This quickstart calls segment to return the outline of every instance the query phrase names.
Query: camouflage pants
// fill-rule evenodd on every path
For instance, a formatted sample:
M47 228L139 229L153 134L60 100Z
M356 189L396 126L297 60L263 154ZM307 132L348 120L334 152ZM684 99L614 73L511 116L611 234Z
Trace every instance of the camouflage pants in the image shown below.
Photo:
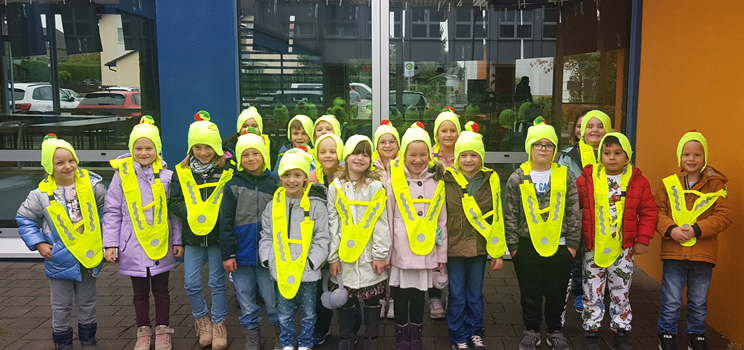
M583 302L584 310L582 316L584 330L594 330L599 328L606 311L604 300L606 287L610 291L610 328L614 330L623 329L627 331L631 330L632 313L629 298L629 290L631 285L634 266L634 256L633 247L625 248L614 264L604 269L594 264L594 251L584 248L583 273Z

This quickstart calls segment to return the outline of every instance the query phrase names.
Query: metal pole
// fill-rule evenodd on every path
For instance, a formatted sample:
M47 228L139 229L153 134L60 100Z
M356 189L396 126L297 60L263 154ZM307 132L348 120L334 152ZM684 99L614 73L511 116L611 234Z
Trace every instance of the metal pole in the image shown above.
M49 11L46 17L47 21L47 34L49 38L50 75L50 80L52 87L52 91L53 113L60 113L60 89L59 85L58 72L56 36L56 22L55 17L50 4Z

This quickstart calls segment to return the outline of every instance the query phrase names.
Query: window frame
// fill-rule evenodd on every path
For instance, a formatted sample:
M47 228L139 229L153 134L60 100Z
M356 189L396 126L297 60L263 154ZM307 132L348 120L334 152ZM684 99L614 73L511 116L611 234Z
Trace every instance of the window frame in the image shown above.
M533 10L505 10L503 11L499 11L498 26L499 24L498 33L498 40L534 40L534 29L535 23ZM509 26L510 24L514 30L514 37L503 37L501 26ZM530 35L527 37L520 37L518 33L519 26L524 26L529 24L530 28ZM508 21L508 15L506 20L502 20L501 13L508 11L515 11L515 16L514 21ZM525 16L524 12L527 12L531 15ZM519 12L522 12L522 16L519 16ZM529 21L524 20L529 17Z

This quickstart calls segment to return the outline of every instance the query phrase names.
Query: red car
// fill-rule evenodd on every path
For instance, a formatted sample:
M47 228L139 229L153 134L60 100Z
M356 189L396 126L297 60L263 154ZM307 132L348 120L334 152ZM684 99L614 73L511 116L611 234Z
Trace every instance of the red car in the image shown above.
M77 107L72 114L105 115L111 115L127 117L141 117L141 95L139 91L100 91L86 94L82 99Z

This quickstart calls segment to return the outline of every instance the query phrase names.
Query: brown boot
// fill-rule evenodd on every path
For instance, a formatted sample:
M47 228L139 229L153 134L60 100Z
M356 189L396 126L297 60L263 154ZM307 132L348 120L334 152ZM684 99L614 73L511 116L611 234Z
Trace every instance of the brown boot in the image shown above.
M211 321L209 314L195 320L195 330L199 339L199 345L203 348L212 344L213 340L213 325Z
M213 325L212 350L222 350L226 349L228 345L227 338L225 320L223 320Z

